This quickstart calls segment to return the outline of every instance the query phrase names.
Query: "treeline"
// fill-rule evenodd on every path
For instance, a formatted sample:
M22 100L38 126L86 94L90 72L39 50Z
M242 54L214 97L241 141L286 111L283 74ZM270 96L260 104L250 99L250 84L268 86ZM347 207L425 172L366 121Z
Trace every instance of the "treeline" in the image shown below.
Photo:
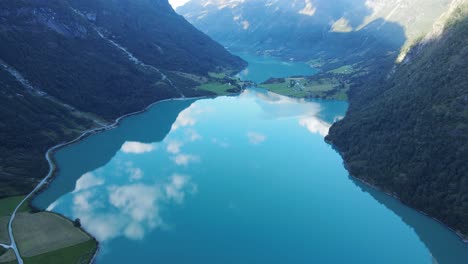
M351 174L375 185L397 196L404 202L442 221L463 234L468 235L468 59L468 10L465 6L456 11L449 25L441 36L427 43L422 43L411 51L412 60L399 66L389 79L385 75L368 82L359 84L352 90L350 107L346 118L333 126L327 139L340 150Z

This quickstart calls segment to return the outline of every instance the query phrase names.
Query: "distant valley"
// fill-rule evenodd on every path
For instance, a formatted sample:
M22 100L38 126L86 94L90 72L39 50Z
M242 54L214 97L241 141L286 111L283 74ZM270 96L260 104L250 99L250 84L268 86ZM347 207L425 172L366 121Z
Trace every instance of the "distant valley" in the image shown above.
M159 262L176 263L311 263L414 263L463 264L468 256L468 195L468 0L65 0L0 0L0 263L38 264ZM353 243L343 247L343 238Z

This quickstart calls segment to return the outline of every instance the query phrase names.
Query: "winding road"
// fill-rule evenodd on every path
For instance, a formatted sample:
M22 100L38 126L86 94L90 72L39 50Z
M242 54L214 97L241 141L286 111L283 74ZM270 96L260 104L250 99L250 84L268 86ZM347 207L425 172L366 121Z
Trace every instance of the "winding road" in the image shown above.
M16 207L12 213L8 225L8 232L10 239L11 243L8 245L4 244L0 244L0 246L6 249L12 249L14 253L19 264L24 264L23 260L20 254L14 237L13 230L13 223L17 213L20 207L30 198L46 184L53 175L55 170L55 165L51 157L54 152L59 149L68 145L75 143L88 136L96 133L114 128L119 124L121 120L127 117L142 113L146 111L150 108L156 104L161 103L166 101L185 100L192 100L205 98L207 97L197 97L189 98L183 97L181 98L175 98L157 101L148 106L144 109L140 111L135 112L124 115L116 119L114 123L96 128L90 129L83 132L80 136L73 140L68 142L59 144L49 148L45 155L45 157L49 165L49 171L45 178L42 179L39 183Z

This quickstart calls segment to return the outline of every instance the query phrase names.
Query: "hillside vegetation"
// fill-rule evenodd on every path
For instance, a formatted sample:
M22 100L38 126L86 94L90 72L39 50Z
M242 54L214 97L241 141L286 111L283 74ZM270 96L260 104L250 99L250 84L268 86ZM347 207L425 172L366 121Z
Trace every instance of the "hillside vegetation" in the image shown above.
M233 0L192 0L176 10L197 27L224 45L234 50L245 50L267 54L288 59L292 58L303 61L314 59L322 60L321 67L330 64L331 69L351 64L377 56L381 56L391 52L399 53L402 46L410 45L413 41L428 31L436 18L442 14L450 2L446 0L280 0L273 1L267 0L244 1Z
M431 34L432 38L423 40L411 50L406 61L397 67L396 71L387 79L379 79L356 87L351 95L351 104L347 116L332 127L327 140L333 143L342 154L351 174L383 189L397 196L404 202L440 220L461 233L468 236L468 39L468 4L464 1L458 1L463 3L452 13L441 34Z
M0 197L27 193L46 173L48 166L44 158L45 151L56 143L67 141L79 135L83 130L109 123L118 116L140 110L157 100L186 96L214 95L214 92L198 89L200 82L186 76L195 76L208 82L215 82L208 72L234 73L245 67L245 62L227 52L224 48L196 29L172 10L167 0L148 0L130 1L124 0L100 1L45 0L0 1Z
M245 1L233 0L192 0L177 10L198 28L232 50L275 56L287 60L304 61L321 72L313 76L300 76L304 78L292 85L289 81L276 81L267 85L270 90L289 96L336 99L345 100L350 91L349 87L359 86L369 80L386 76L391 69L395 61L401 61L411 46L430 31L434 22L451 4L453 0L278 0L274 1L266 0Z

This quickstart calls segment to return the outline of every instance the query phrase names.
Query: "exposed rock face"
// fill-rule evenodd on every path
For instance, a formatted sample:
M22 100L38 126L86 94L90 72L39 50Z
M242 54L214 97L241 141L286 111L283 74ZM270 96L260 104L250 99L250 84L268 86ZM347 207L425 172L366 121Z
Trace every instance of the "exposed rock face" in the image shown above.
M250 0L245 1L235 0L193 0L176 10L196 26L216 40L233 49L248 49L280 56L306 60L317 57L336 58L344 61L343 57L353 58L351 62L374 56L380 56L389 52L398 52L402 46L409 45L416 39L429 31L435 19L445 10L452 0L432 0L428 1L420 0L316 0Z

